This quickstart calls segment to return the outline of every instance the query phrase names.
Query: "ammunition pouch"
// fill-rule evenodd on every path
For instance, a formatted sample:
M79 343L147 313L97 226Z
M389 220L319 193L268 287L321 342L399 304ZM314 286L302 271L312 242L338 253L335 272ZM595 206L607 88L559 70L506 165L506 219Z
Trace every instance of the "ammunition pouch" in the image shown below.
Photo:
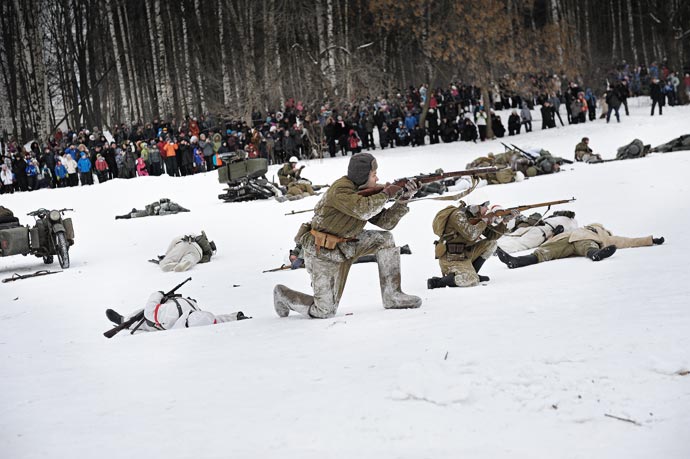
M311 229L310 232L314 237L317 254L321 248L325 248L331 250L335 249L338 243L343 242L353 242L358 240L354 238L344 238L327 233Z
M463 254L465 250L465 244L459 243L446 243L446 249L448 253L453 254Z

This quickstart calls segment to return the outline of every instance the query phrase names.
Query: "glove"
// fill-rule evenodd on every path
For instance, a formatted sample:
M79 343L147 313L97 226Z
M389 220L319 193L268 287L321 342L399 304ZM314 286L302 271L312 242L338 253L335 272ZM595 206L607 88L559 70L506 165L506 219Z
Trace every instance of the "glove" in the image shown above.
M664 243L665 241L664 237L661 237L657 238L653 238L652 240L654 245L660 245Z
M418 192L419 188L418 183L414 180L409 180L405 185L402 190L402 195L398 198L398 202L405 203L414 197L414 195Z
M564 227L561 225L559 225L554 228L553 233L554 236L560 234L564 232Z
M394 184L387 184L382 191L387 195L389 199L394 198L402 191L402 187L398 186Z

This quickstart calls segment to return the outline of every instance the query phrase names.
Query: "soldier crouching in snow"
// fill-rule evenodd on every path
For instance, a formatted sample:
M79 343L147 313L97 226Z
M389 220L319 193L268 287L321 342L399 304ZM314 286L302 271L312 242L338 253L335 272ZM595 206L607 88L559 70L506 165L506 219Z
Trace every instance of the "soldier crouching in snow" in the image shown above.
M499 248L497 252L499 259L511 269L523 267L542 262L575 256L589 257L592 261L600 261L613 255L617 249L648 246L661 245L665 241L663 237L655 238L651 236L632 238L615 236L601 224L595 223L581 228L559 234L539 247L530 255L514 257Z
M375 187L378 179L376 159L368 153L353 155L349 163L347 175L337 180L317 204L311 224L303 224L295 240L302 244L306 267L311 277L314 296L291 290L282 284L274 287L274 307L279 317L286 317L291 310L312 318L329 318L336 314L350 268L354 260L363 255L376 254L379 271L380 285L384 309L418 308L421 304L421 298L401 292L400 252L390 231L363 230L367 222L391 231L408 211L407 202L417 191L417 184L411 180L404 188L389 184L377 193L366 197L357 193L361 189ZM384 206L388 200L397 197L396 203L387 210Z
M432 224L434 233L441 238L436 242L435 255L439 262L443 277L433 277L427 280L427 287L431 289L447 287L471 287L483 282L489 281L489 277L477 274L485 262L497 248L497 241L507 230L506 221L512 219L518 214L514 211L503 217L497 217L492 212L500 208L494 205L490 210L488 201L477 205L466 205L462 200L460 206L449 206L437 213Z

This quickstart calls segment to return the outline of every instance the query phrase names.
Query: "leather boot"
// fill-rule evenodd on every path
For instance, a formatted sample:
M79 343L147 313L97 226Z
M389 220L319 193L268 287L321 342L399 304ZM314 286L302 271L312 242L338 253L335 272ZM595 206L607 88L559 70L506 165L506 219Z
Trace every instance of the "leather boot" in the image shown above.
M392 248L384 249L377 251L377 259L382 299L384 308L391 309L417 308L421 306L422 299L416 296L406 294L401 291L401 279L400 252L397 246Z
M455 280L454 281L455 275L452 273L442 277L433 277L427 280L427 285L428 289L442 288L447 287L456 287Z
M518 257L514 257L510 255L504 251L499 247L496 252L501 262L505 264L511 269L527 266L538 263L538 258L534 254Z
M472 264L472 265L479 277L479 282L487 282L491 279L487 276L479 275L479 271L483 265L486 261L486 259L482 257L478 257Z
M482 257L479 257L471 263L476 272L478 273L483 265L486 261L487 260Z
M309 309L314 303L313 296L296 291L290 289L283 285L279 284L274 287L274 309L279 317L288 317L290 310L297 312L308 317L309 317Z
M587 257L594 261L600 261L613 255L616 251L616 245L611 245L600 249L590 249L587 253Z

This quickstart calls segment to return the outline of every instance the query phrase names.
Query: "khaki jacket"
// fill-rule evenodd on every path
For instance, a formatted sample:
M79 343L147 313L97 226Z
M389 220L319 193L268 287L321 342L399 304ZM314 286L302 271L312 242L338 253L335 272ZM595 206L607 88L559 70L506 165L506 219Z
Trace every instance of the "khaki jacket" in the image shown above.
M619 249L649 246L653 246L652 236L634 238L630 238L621 236L615 236L601 224L597 223L584 226L569 232L565 232L552 238L550 242L554 242L567 238L570 243L585 240L595 240L602 248L613 244Z
M367 221L385 230L392 230L399 221L409 210L406 205L396 203L388 209L383 208L389 197L383 192L367 197L360 196L354 183L346 177L342 177L334 182L315 207L315 214L311 223L312 229L345 238L354 238L363 230Z

